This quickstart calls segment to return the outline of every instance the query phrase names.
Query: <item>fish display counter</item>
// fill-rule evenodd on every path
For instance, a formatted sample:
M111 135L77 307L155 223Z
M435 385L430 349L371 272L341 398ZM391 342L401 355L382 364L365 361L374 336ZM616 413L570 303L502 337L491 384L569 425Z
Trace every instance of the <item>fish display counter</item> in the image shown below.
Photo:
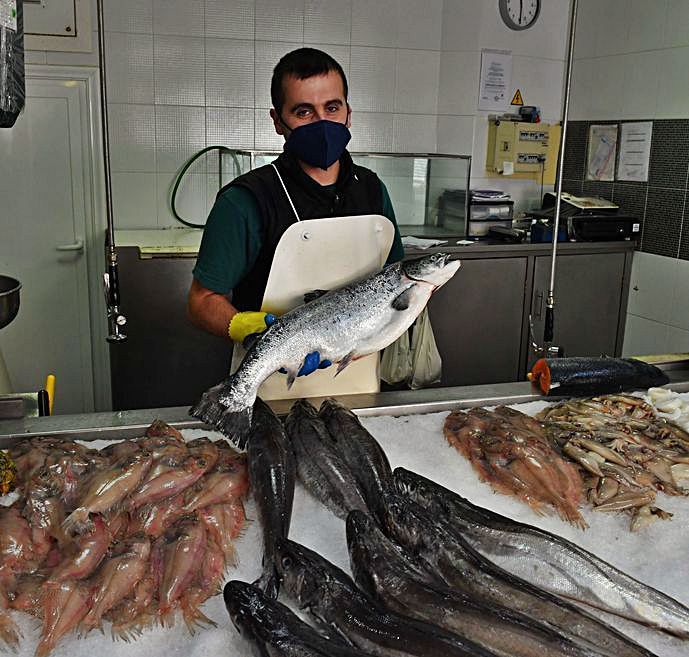
M448 412L466 408L508 405L531 416L558 401L556 397L543 398L527 382L456 388L444 388L343 397L340 401L352 408L386 453L392 467L402 467L427 477L479 506L562 537L592 553L635 578L689 606L689 570L684 557L689 549L689 499L662 495L662 508L674 515L670 521L658 522L646 530L630 533L628 519L620 515L601 513L584 507L581 512L588 527L584 529L562 521L557 515L539 515L514 497L496 494L488 484L480 482L470 463L451 447L442 435ZM86 656L105 649L113 657L127 656L214 655L244 656L252 653L248 641L233 627L220 594L204 602L200 611L216 625L189 633L181 620L172 627L149 627L130 642L111 642L110 635L93 632L80 639L74 633L64 637L50 653L54 655ZM187 407L0 421L0 447L9 448L38 435L85 442L89 447L101 449L124 438L139 438L154 420L161 420L177 428L187 442L206 436L214 440L223 438L189 417ZM312 549L346 572L351 572L344 521L329 511L298 484L295 493L289 538ZM250 496L245 505L247 523L234 545L238 561L225 572L225 580L255 581L261 574L261 531L256 504ZM594 614L661 657L679 657L689 652L689 642L601 612ZM38 641L34 618L15 612L14 616L23 635L17 655L34 655ZM671 381L666 387L678 393L689 393L689 366L681 363L666 371ZM293 403L279 401L270 403L275 413L286 414Z

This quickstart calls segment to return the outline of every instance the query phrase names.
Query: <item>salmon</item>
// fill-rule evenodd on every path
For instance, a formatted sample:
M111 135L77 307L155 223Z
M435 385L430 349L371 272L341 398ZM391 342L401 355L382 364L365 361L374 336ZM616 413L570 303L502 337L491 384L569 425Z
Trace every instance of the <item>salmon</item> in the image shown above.
M281 369L287 371L286 386L291 387L308 354L318 350L321 358L338 364L334 374L339 373L355 359L384 349L408 329L424 309L433 292L453 277L460 265L458 260L449 261L448 254L435 254L418 259L394 264L360 281L329 292L280 316L249 349L237 371L224 381L207 391L189 413L213 426L235 441L240 448L245 448L251 427L253 408L258 389L266 378Z

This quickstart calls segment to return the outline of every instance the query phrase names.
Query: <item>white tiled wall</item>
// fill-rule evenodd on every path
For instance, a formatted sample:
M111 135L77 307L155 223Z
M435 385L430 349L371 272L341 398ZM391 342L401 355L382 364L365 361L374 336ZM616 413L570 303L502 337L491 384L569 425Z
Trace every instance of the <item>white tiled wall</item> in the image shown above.
M681 119L689 116L689 1L682 0L580 0L572 91L572 120L591 120ZM624 345L624 355L689 351L689 262L637 251L634 257Z
M629 356L661 353L689 352L689 261L655 255L637 251L634 257L634 262L632 270L623 355Z
M106 0L107 68L112 143L115 219L118 226L150 228L174 225L167 196L176 172L191 153L209 144L279 150L283 139L275 133L268 115L271 70L282 55L305 44L328 51L342 64L349 78L353 137L350 149L360 151L405 151L473 153L475 185L508 187L520 204L536 201L540 190L534 182L484 178L486 115L476 110L481 48L507 48L515 53L513 88L520 88L527 103L542 106L545 120L559 119L568 0L550 0L544 5L537 25L521 33L509 31L500 20L496 2L484 0L172 0ZM195 177L180 189L179 204L189 219L203 222L213 197L214 181L201 164L193 169ZM96 54L29 52L27 62L97 66Z
M572 112L572 120L689 118L689 2L683 0L580 0L575 55Z
M488 112L477 110L478 84L482 49L507 49L513 52L512 92L519 88L526 104L540 106L544 122L560 121L569 7L569 0L554 0L543 4L540 17L535 25L527 31L516 32L507 28L500 19L497 2L488 2L484 0L448 0L443 4L442 47L440 70L440 89L438 101L438 150L473 154L472 186L503 189L513 195L516 211L539 204L540 198L540 185L537 181L515 179L503 176L488 178L485 169Z

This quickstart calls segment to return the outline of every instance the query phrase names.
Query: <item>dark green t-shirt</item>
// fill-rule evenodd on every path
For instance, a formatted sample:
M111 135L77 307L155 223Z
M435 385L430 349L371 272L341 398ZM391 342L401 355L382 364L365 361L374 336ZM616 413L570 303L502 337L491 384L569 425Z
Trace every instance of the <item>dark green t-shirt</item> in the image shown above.
M220 294L228 294L251 270L262 246L261 219L257 204L251 192L243 188L234 186L227 189L216 201L207 220L196 264L193 270L193 276L204 288ZM383 213L394 225L394 239L386 264L400 261L405 254L391 201L385 184L381 181L383 201Z

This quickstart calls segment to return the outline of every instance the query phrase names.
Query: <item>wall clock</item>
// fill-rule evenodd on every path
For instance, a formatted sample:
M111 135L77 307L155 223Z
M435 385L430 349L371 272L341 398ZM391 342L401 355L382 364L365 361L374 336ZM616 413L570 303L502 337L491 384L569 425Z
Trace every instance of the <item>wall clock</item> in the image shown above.
M534 25L540 13L541 4L541 0L499 0L499 8L502 19L509 28L515 30L524 30L529 28Z

